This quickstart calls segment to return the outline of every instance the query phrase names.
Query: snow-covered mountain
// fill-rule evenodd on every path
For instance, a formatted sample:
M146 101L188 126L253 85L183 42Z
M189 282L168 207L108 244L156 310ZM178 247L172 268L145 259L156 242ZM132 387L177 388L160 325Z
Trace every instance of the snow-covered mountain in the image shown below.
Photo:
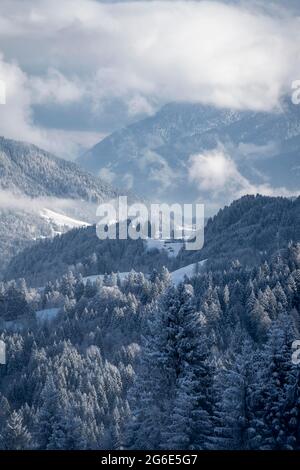
M10 258L34 240L51 237L58 233L63 233L74 227L85 226L92 222L96 212L96 204L105 201L115 198L118 194L111 186L86 172L75 164L58 158L33 145L0 137L0 256L1 266L0 271L4 269Z
M98 202L105 200L109 197L115 197L117 193L109 184L89 174L72 162L61 159L31 144L7 139L0 137L0 189L5 190L9 190L15 194L22 194L33 198L38 197L50 197L80 199L88 201Z
M293 105L288 97L282 104L281 108L273 112L243 112L196 104L176 103L168 104L154 115L111 134L78 159L78 163L95 174L103 176L107 181L116 182L123 188L134 187L135 191L144 195L145 197L176 201L192 201L199 195L199 188L188 184L189 160L190 156L221 147L230 155L241 175L254 185L267 183L276 187L286 187L297 190L300 172L299 161L300 129L300 107Z

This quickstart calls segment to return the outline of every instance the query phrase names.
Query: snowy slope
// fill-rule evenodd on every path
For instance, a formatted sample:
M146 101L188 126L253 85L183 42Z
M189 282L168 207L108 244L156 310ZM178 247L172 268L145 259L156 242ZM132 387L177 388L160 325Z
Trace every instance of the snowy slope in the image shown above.
M93 283L94 283L98 280L102 282L105 276L102 274L98 274L100 275L95 275L87 276L83 278L83 282L86 284L88 280ZM118 273L118 275L121 281L124 281L130 273L131 272L121 272L123 273Z
M205 264L207 260L203 260L199 262L191 264L174 271L169 274L171 274L171 278L174 284L177 285L181 282L184 281L185 277L191 277L197 273L197 270L200 270ZM89 280L90 282L94 283L98 280L103 281L104 277L103 273L102 274L89 276L83 278L83 282L85 283ZM131 272L123 272L118 274L121 281L124 281ZM132 271L133 273L136 271Z
M184 281L185 277L189 278L196 274L199 269L205 264L207 260L204 260L197 263L193 263L191 264L174 271L171 273L171 277L174 284L177 285L181 282Z
M45 219L53 226L59 227L76 228L85 227L89 225L91 225L90 224L81 220L78 220L65 215L46 208L45 208L40 211L40 215Z

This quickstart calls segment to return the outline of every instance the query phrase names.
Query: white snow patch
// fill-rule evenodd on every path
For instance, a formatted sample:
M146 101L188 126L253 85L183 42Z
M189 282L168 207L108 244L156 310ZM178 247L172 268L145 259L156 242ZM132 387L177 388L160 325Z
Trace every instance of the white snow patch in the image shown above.
M98 280L103 281L105 276L106 275L100 274L98 275L94 275L83 277L83 281L85 285L88 280L92 283L94 283ZM113 273L120 277L121 282L122 282L127 278L130 273L131 272L123 272L119 273ZM107 275L110 276L110 274ZM133 272L135 271L130 271Z
M63 214L54 211L46 208L45 208L40 211L40 215L49 222L59 227L77 228L89 226L90 224L86 222L72 218Z
M172 281L175 285L177 285L184 280L185 276L189 278L195 275L205 264L207 260L206 259L195 263L191 264L174 271L170 273ZM91 283L95 283L98 280L103 281L104 277L103 273L98 275L93 275L82 278L85 285L89 279ZM136 273L133 269L131 272L125 272L117 273L122 283L127 278L130 273Z
M42 321L40 322L50 321L54 319L57 315L60 309L58 308L49 308L51 309L47 309L36 311L36 316L37 320Z
M200 269L205 264L207 260L203 260L196 263L194 263L181 268L170 273L171 275L172 282L176 285L177 285L184 280L185 276L189 278L195 275L196 275L198 269Z
M22 331L20 330L24 329L24 320L20 320L16 319L16 320L5 321L1 322L1 327L2 327L8 330L15 331Z

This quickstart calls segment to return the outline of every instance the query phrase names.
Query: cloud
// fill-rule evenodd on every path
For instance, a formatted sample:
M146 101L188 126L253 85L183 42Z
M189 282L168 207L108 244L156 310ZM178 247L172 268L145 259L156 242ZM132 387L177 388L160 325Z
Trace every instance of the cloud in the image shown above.
M40 77L36 76L30 78L30 86L32 89L32 98L31 102L34 104L53 103L63 104L77 102L83 98L84 94L84 90L80 82L76 78L74 81L70 80L57 70L50 68L45 77Z
M149 114L168 101L195 101L240 109L269 110L279 105L280 97L290 89L291 82L299 77L300 41L299 18L280 8L249 6L249 2L232 5L211 1L170 1L103 3L92 0L62 0L53 7L52 0L2 0L0 6L0 33L2 56L0 67L0 78L7 82L8 100L5 110L0 109L7 119L1 120L0 132L8 137L25 139L60 153L66 140L54 142L51 133L34 119L34 105L47 106L55 104L59 109L75 103L89 109L90 117L101 115L104 109L113 109L119 101L127 110L127 119ZM71 141L65 156L75 147Z
M277 142L271 141L267 143L262 145L257 145L253 143L246 143L242 142L235 148L236 158L245 160L246 159L251 161L260 159L266 159L274 157L279 151L279 147Z
M0 190L0 209L15 210L21 210L27 212L39 213L42 209L47 208L54 208L59 210L68 209L74 206L78 201L74 202L74 200L70 199L63 199L52 197L41 197L33 198L20 194L18 195L8 190Z
M71 158L86 150L101 140L105 136L101 132L48 128L36 124L33 112L33 105L52 102L58 103L61 105L80 101L81 97L83 93L78 84L69 81L58 72L52 69L50 69L45 77L30 77L14 62L5 61L3 55L0 54L0 79L5 83L6 99L5 104L0 104L0 134L8 138L27 141L35 144L53 153L66 158Z
M6 104L0 106L1 120L0 130L2 135L9 137L18 135L19 139L38 140L38 133L34 127L32 118L31 103L31 94L27 86L27 75L13 62L8 62L4 61L3 57L0 53L0 78L5 83L6 95Z
M257 184L253 184L241 174L232 158L220 147L212 151L201 154L193 155L189 158L188 176L191 183L195 184L199 192L213 199L219 199L227 201L238 198L247 194L260 194L268 196L282 196L291 197L300 194L300 190L292 191L284 187L272 187L269 183Z
M294 17L268 14L263 10L214 2L171 1L167 2L137 2L109 5L87 0L64 0L54 9L50 1L40 1L38 9L24 11L19 27L28 31L27 38L30 42L37 38L46 53L47 60L51 62L53 51L58 68L82 76L82 69L90 72L86 85L91 91L95 100L110 97L121 97L130 101L137 94L145 99L151 97L158 101L186 100L207 102L220 106L254 109L269 109L276 105L281 94L295 76L295 60L299 55L299 20Z
M41 129L40 135L42 140L39 145L46 148L55 154L62 157L62 158L71 159L76 155L82 154L88 149L100 142L106 135L99 132L88 131L56 129L49 128L51 129Z
M211 191L214 193L224 192L230 188L232 190L247 186L247 181L239 172L234 161L221 150L216 149L212 152L207 152L202 154L192 155L189 159L189 180L196 183L199 190L206 191Z
M114 184L113 183L117 176L111 169L107 167L104 167L99 171L98 176L105 181L110 184Z
M91 223L96 223L96 213L97 205L88 201L70 199L66 198L46 197L40 197L32 198L26 195L18 194L8 190L0 190L0 211L12 211L16 212L21 211L28 214L34 214L39 216L44 215L49 210L78 220L82 220ZM111 200L110 203L116 203L115 200Z
M134 181L134 177L130 172L129 174L128 172L124 174L121 181L123 186L126 190L130 190L133 189Z
M144 97L137 94L128 100L127 104L129 117L130 116L134 116L144 114L150 115L154 113L154 108L150 101L149 101Z
M158 192L162 192L169 188L174 184L175 184L178 177L178 173L171 168L166 159L156 152L151 150L147 150L139 157L138 164L139 168L146 177L147 174L147 178L152 181L159 184Z

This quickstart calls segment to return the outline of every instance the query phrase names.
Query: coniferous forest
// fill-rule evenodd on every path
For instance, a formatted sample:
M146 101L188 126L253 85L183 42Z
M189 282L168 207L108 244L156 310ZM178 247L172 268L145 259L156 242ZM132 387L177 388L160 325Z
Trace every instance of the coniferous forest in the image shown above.
M49 281L43 289L27 286L25 280L3 282L0 287L1 338L7 346L7 364L0 367L0 447L4 449L224 449L236 450L267 449L277 450L300 449L300 367L292 359L292 343L299 338L300 318L300 244L290 242L285 249L277 250L260 264L252 267L230 260L221 267L208 267L175 286L166 267L146 275L132 271L123 281L118 274L106 275L94 282L71 270L55 281Z

